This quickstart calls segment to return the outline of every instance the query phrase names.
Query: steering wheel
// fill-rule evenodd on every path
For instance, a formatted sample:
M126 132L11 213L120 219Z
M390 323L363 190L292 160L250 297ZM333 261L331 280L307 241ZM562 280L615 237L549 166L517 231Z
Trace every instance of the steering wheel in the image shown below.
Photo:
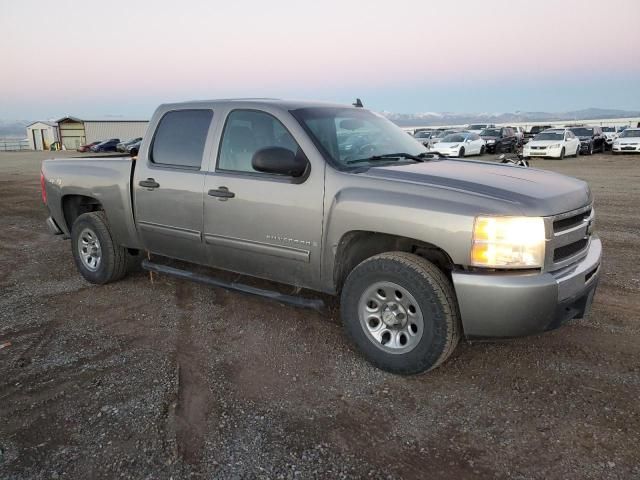
M370 156L374 154L375 154L376 150L377 150L378 146L371 143L370 143L360 146L357 150L357 156Z

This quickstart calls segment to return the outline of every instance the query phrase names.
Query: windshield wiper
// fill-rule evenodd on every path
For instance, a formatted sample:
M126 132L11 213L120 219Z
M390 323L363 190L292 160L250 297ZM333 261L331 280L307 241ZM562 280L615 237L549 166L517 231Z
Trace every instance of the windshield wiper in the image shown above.
M362 163L366 162L375 161L382 161L392 159L399 159L403 158L413 160L417 162L424 162L426 158L431 158L429 153L425 152L418 155L414 155L406 153L395 153L378 155L374 155L370 157L359 159L350 160L345 163L349 164Z

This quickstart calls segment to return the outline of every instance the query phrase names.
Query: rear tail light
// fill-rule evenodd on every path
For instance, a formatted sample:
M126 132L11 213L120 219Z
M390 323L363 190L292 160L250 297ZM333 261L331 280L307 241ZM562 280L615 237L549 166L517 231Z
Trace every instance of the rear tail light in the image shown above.
M47 195L45 185L45 179L44 174L41 170L40 178L41 190L42 200L45 205L47 204Z

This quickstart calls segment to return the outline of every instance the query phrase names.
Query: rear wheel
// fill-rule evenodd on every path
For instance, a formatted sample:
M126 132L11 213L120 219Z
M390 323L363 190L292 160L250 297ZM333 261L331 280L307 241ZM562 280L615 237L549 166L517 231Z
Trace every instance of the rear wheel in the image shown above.
M459 342L461 331L458 310L452 285L442 271L425 259L405 252L388 252L370 258L362 262L349 274L341 294L341 313L343 324L349 336L368 360L381 369L399 374L415 374L435 368L447 359Z
M84 278L93 284L104 284L121 279L126 274L129 262L127 249L114 242L104 211L98 211L79 215L73 224L71 233L72 239L71 243L73 257L77 268Z

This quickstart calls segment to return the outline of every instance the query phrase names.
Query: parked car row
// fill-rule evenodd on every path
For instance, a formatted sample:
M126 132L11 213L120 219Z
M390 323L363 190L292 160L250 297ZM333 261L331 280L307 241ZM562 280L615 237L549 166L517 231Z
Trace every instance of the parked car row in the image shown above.
M431 151L446 156L464 157L470 155L481 155L488 153L515 152L520 144L520 133L525 133L510 127L497 127L487 124L474 124L468 129L418 129L413 134L414 138L419 141Z
M615 126L567 125L563 127L554 127L547 125L535 125L527 133L521 126L496 126L492 124L470 124L464 129L447 127L433 128L421 128L414 131L413 136L430 150L449 156L453 156L455 148L467 155L489 153L513 152L522 147L525 158L533 156L538 157L561 158L580 154L589 155L610 149L617 153L624 151L635 151L637 136L634 129L624 126ZM449 141L440 146L446 136L455 134L477 134L486 144L479 151L475 145L460 146L458 141ZM626 140L618 142L626 130L632 130ZM464 137L466 143L478 140L468 136ZM533 140L537 143L530 145Z
M88 143L77 148L77 152L91 152L95 153L106 152L116 152L128 153L134 156L138 154L139 147L143 137L138 137L126 141L122 141L117 138L113 138L106 140Z

